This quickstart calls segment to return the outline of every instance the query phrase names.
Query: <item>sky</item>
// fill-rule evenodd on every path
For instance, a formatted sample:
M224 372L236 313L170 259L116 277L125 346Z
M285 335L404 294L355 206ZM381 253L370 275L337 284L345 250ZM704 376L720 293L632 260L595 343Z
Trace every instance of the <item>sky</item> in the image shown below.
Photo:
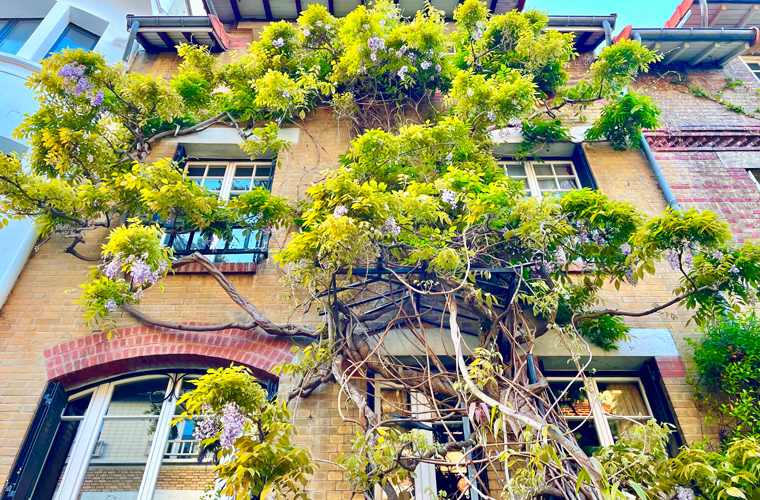
M613 13L618 15L614 33L618 33L625 25L632 24L634 28L661 28L674 12L681 0L628 0L624 1L618 0L526 0L526 9L531 8L554 15L607 15Z

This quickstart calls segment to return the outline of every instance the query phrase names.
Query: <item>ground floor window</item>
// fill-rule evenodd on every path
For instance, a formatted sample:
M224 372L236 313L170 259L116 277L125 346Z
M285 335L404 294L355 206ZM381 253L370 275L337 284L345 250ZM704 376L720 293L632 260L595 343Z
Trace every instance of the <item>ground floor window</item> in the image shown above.
M180 373L139 376L105 383L71 395L61 417L57 432L45 463L45 472L38 481L33 498L64 500L199 500L206 491L214 491L212 455L201 456L200 443L193 438L194 421L184 421L173 427L169 423L184 410L177 406L178 397L195 386L190 382L196 375Z
M582 381L568 377L548 377L551 393L559 409L566 419L569 428L584 451L591 454L597 447L613 445L618 438L626 435L634 426L644 423L654 418L643 384L639 377L595 377L590 380L590 392Z

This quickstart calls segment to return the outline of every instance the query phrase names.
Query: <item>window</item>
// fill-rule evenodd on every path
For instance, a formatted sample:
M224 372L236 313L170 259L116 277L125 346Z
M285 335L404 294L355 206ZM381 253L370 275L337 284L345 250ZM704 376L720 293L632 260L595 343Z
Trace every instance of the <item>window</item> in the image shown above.
M69 23L59 38L53 46L48 54L58 53L65 49L79 49L92 50L98 42L101 37L72 23Z
M257 187L271 189L274 164L272 160L252 161L228 161L210 160L208 161L188 161L185 165L186 178L211 191L219 194L221 199L228 200L245 193ZM196 251L214 256L212 260L216 262L245 262L256 261L262 255L266 255L269 235L261 231L253 231L235 227L229 240L214 237L208 240L196 231L175 234L165 233L164 244L171 247L177 255L187 255Z
M741 57L747 65L750 70L759 81L760 79L760 57L746 56Z
M376 384L375 389L375 411L379 413L382 420L399 420L398 426L403 430L417 429L426 433L431 441L442 444L452 441L463 441L469 436L469 422L463 412L453 412L450 418L444 421L426 422L431 411L422 395L385 384ZM445 492L449 499L470 497L460 497L461 492L459 485L463 474L474 480L474 470L468 470L467 465L462 465L460 470L455 466L420 463L415 471L416 477L394 487L400 500L411 500L429 497L428 492ZM446 453L445 461L455 463L464 455L459 450ZM387 495L378 487L375 495L376 499L387 500ZM487 481L484 476L477 480L481 482ZM409 418L420 422L408 422Z
M548 377L550 389L560 411L564 415L568 425L578 441L580 447L589 454L600 446L613 445L618 437L623 436L639 423L645 423L654 417L641 380L637 377L597 377L591 380L592 387L597 397L590 400L582 381L566 377Z
M751 178L759 189L760 189L760 168L747 168L747 170Z
M194 376L187 374L163 374L143 376L106 383L70 396L61 417L42 475L35 488L33 498L42 500L57 499L95 500L105 498L143 499L160 498L193 499L200 498L204 489L213 488L215 478L209 456L199 458L199 442L192 437L195 422L185 421L173 427L169 423L183 411L176 403L181 394L195 386L189 382Z
M573 161L546 161L541 163L533 161L519 162L509 161L500 162L509 177L524 182L527 196L531 196L539 199L546 194L552 192L563 193L582 188L582 184Z
M11 54L17 54L18 52L36 29L40 23L42 19L0 19L0 52Z

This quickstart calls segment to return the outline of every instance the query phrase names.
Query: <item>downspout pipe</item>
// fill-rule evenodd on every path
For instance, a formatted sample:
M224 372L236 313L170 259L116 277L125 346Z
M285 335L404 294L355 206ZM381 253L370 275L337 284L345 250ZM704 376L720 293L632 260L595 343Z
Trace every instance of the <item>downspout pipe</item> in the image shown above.
M642 134L640 141L642 150L656 179L669 207L674 210L680 210L680 206L676 199L674 194L669 185L646 139Z
M603 23L602 23L605 35L605 39L608 46L610 46L613 44L612 29L611 25L608 20L604 20Z

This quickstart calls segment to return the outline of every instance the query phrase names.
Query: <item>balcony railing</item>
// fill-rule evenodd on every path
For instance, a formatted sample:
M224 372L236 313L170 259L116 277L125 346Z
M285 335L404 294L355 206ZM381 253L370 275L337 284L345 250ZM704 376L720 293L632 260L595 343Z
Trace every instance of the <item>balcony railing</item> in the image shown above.
M173 249L175 256L185 256L196 252L208 256L212 262L227 263L244 263L253 262L257 263L268 258L268 249L269 235L259 230L251 230L238 227L233 229L231 239L207 238L202 235L200 231L193 231L173 234L168 232L164 235L163 244Z

